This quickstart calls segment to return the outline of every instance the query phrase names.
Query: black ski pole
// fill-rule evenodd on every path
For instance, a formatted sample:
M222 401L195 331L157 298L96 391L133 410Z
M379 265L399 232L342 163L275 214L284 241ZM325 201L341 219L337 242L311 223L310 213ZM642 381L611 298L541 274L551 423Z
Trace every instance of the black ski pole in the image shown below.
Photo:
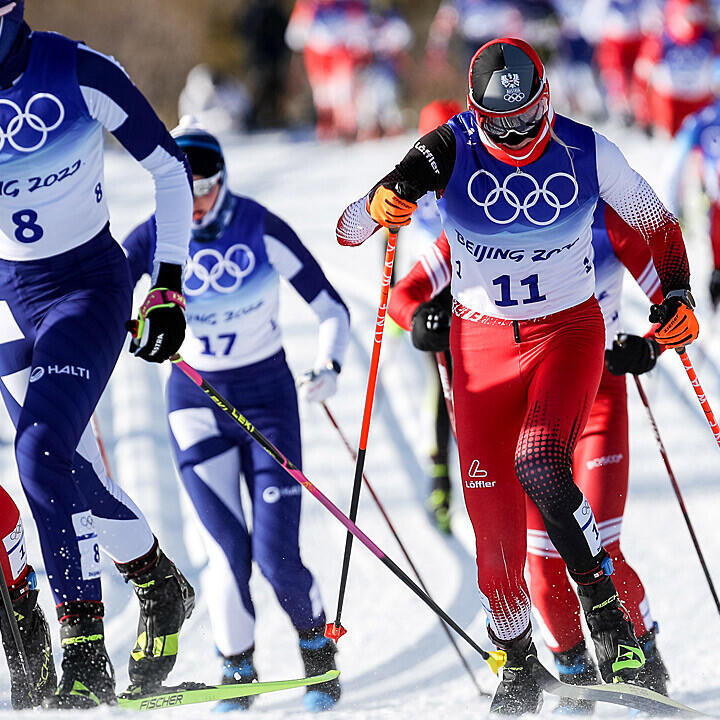
M175 355L170 360L223 411L235 420L280 466L309 492L397 577L440 617L481 656L495 674L505 664L507 657L504 651L486 651L424 591L393 561L352 521L335 505L274 445L246 418L193 368L184 361L180 355Z
M649 404L648 400L641 383L637 375L633 375L639 395L646 410L664 463L694 546L716 607L720 614L720 602L703 555L686 507L684 500L675 476L670 464L669 459L660 435L659 430Z
M397 543L401 551L423 591L430 597L429 591L392 523L388 514L363 470L362 478L376 505ZM480 695L485 696L489 695L478 684L473 672L446 624L440 619L440 624L464 667ZM357 459L357 455L325 402L323 402L322 406L331 423L338 433L339 437L355 462Z
M3 576L0 582L0 593L2 597L3 610L5 614L9 629L16 647L17 655L16 657L22 674L22 681L21 692L27 695L30 706L34 706L34 701L32 689L32 681L29 669L29 662L19 629L8 587L3 572ZM7 659L11 662L11 657Z

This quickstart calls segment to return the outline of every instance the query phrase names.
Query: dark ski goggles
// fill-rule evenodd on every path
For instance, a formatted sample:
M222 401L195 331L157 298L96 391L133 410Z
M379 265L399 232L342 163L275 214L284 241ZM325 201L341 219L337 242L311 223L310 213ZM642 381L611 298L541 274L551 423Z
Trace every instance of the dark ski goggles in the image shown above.
M482 129L492 138L500 141L514 134L524 136L534 136L538 130L543 117L547 115L549 104L548 99L544 93L532 106L516 114L490 114L486 111L475 107L476 115Z

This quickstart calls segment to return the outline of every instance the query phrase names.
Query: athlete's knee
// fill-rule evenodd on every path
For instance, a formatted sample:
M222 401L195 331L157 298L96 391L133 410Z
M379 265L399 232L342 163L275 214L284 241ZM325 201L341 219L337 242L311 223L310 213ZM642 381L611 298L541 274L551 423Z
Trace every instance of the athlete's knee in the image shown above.
M559 440L549 437L541 442L524 443L518 449L515 456L515 469L518 479L526 493L533 501L543 515L553 512L558 504L565 506L568 491L575 487L572 477L572 454L569 448Z
M21 480L24 485L27 478L42 475L42 468L64 466L70 467L75 448L68 445L54 426L44 421L33 422L21 423L18 427L15 439L15 453Z

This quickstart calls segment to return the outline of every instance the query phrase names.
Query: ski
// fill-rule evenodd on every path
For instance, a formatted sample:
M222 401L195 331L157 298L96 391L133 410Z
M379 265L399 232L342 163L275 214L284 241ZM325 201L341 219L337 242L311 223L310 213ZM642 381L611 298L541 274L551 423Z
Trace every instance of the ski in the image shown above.
M157 692L139 697L135 697L120 695L118 699L119 706L125 709L139 711L147 711L192 704L217 701L296 688L323 683L339 677L339 670L331 670L321 675L297 679L257 682L215 686L189 682L173 687L163 687Z
M626 683L587 685L582 686L566 684L555 678L535 657L530 658L534 678L544 691L560 697L565 697L609 703L647 712L651 714L702 717L709 717L703 713L646 688Z

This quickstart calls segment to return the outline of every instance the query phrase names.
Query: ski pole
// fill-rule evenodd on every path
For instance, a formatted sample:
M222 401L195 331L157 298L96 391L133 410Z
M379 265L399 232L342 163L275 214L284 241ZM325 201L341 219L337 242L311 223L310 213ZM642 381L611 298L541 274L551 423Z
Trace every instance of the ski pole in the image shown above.
M454 408L454 404L452 394L452 359L449 350L435 353L442 391L444 396L453 435L456 437L456 432Z
M373 488L364 471L362 478L378 509L383 517L420 586L425 593L430 596L429 590L424 583L420 574L394 527L382 503ZM440 623L463 666L469 675L479 694L484 696L488 694L481 689L470 667L445 623L441 619ZM322 406L327 416L353 460L357 461L357 454L353 449L328 406L323 401Z
M235 420L283 469L309 492L395 575L474 649L479 653L495 674L506 662L506 653L502 651L485 651L425 592L394 562L352 521L328 498L275 446L244 416L195 370L184 361L180 355L176 354L170 360L223 411Z
M31 706L34 705L33 692L33 686L29 668L30 668L28 657L20 633L12 602L4 573L0 573L3 576L0 579L0 595L2 595L2 602L3 608L10 631L17 650L17 658L23 678L22 683L22 693L26 694Z
M684 347L675 349L678 354L700 403L717 444L720 446L720 429L695 371L691 361Z
M670 464L669 459L660 435L659 430L640 380L637 375L633 375L639 395L648 415L657 443L671 483L687 526L690 535L717 609L720 614L720 602L703 555L691 521L685 505L684 500L675 476Z
M95 413L93 413L91 417L91 426L96 439L106 473L108 477L112 477L108 456L107 456L100 428L99 422Z
M371 417L378 372L379 360L384 328L398 232L398 228L389 228L384 264L384 271L381 284L380 302L378 307L371 359L359 445L357 454L349 517L352 522L356 520ZM347 532L339 588L336 615L334 623L327 623L325 635L336 643L347 632L340 622L349 569L353 538L353 533Z

